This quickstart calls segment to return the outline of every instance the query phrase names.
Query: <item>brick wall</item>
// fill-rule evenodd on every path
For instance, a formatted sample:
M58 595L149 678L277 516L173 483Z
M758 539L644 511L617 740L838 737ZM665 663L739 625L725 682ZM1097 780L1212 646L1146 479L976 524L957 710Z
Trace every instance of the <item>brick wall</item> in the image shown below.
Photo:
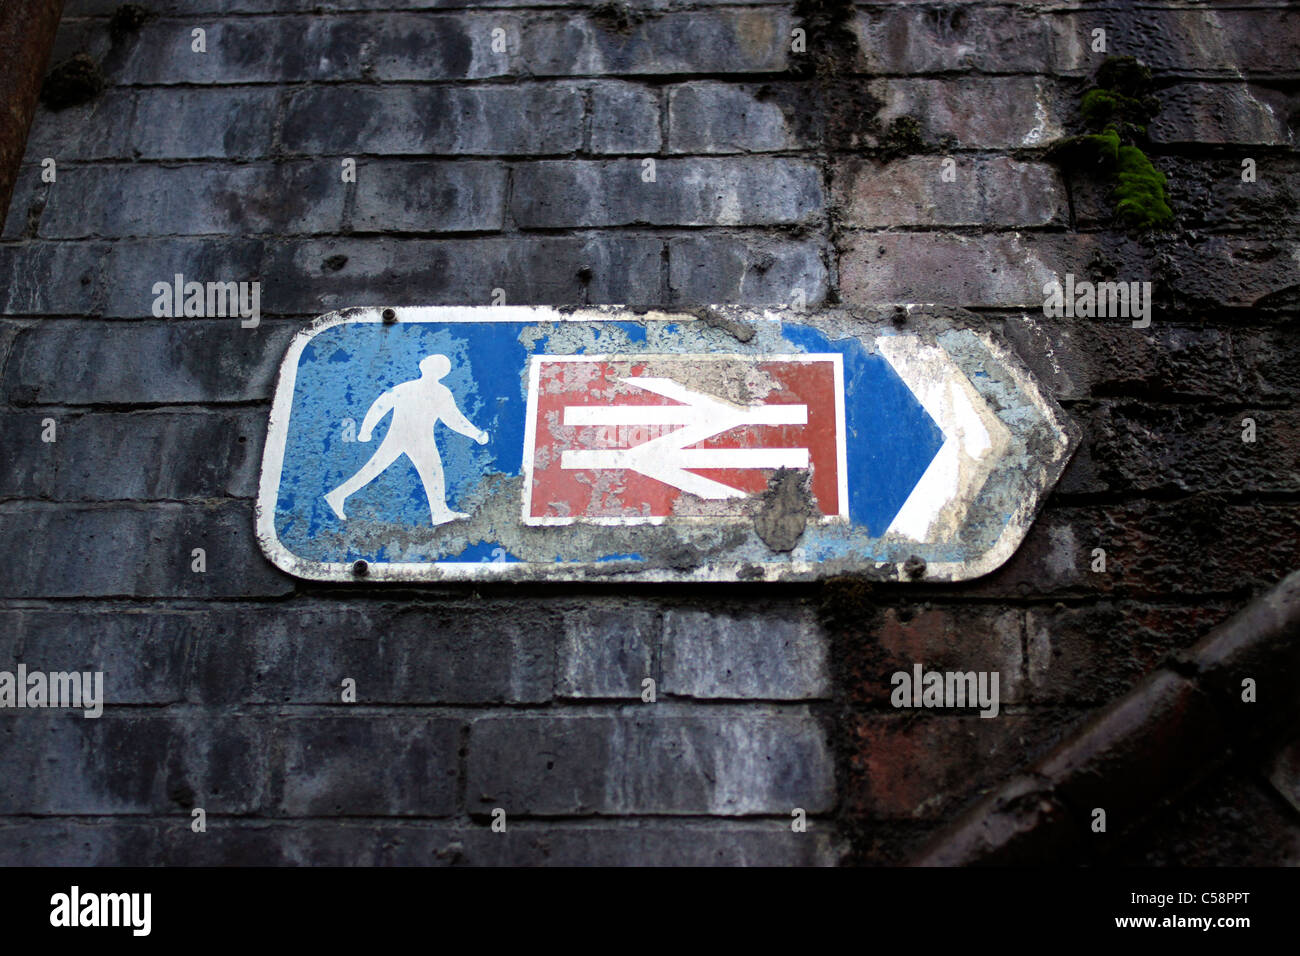
M68 0L54 59L88 51L105 73L106 89L87 104L38 114L0 247L0 543L0 663L105 670L109 701L103 719L36 711L0 717L0 858L2 862L799 863L898 861L944 821L1300 561L1299 158L1296 151L1300 17L1286 3L608 3L427 0L153 0L142 26L112 30L110 0ZM337 587L295 581L270 568L252 537L252 506L274 375L290 336L315 314L350 305L489 303L498 288L509 303L806 303L811 307L930 300L968 307L999 329L1085 430L1084 444L1023 547L1000 572L966 585L778 587ZM1168 173L1177 227L1152 238L1115 229L1104 185L1051 162L1046 147L1077 127L1077 97L1104 56L1089 48L1094 27L1106 28L1110 54L1136 54L1152 67L1161 109L1151 127L1151 158ZM1002 717L900 713L887 706L888 674L913 663L1002 673ZM1154 322L1041 318L1042 282L1068 270L1155 282ZM262 322L151 317L153 282L261 280ZM1265 805L1279 860L1296 858L1297 818L1280 812L1266 775L1252 768L1161 825L1177 831L1220 806ZM1242 418L1257 420L1258 442L1240 442ZM191 832L191 808L206 809L208 832ZM340 701L343 678L357 680L358 703ZM1107 550L1107 573L1089 570L1094 547ZM1244 157L1257 160L1258 182L1240 181ZM191 572L192 548L207 550L207 572ZM41 183L43 158L57 160L57 182ZM791 831L792 809L808 812L808 832ZM657 702L641 702L643 678L657 681ZM40 441L45 418L57 421L57 443ZM507 810L507 832L490 830L495 807ZM356 183L341 182L343 159L356 159ZM191 52L193 29L205 29L207 53Z

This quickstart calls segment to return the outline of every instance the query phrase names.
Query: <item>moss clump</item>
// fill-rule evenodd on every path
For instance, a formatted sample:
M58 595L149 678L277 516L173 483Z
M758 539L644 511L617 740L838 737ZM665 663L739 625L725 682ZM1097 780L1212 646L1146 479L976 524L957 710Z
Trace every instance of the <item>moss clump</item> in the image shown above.
M1114 181L1114 195L1117 219L1134 228L1151 228L1168 224L1174 218L1167 197L1165 176L1156 169L1140 147L1146 138L1148 123L1158 110L1158 103L1149 93L1151 78L1149 69L1132 57L1111 57L1098 69L1095 85L1084 93L1079 106L1083 124L1090 132L1066 138L1055 143L1049 152L1054 159L1074 165L1094 168Z
M1096 134L1087 134L1065 138L1054 143L1049 150L1049 154L1052 158L1075 166L1098 165L1108 170L1117 166L1120 138L1117 131L1112 128Z
M1151 113L1143 101L1111 90L1094 88L1087 91L1082 98L1080 110L1086 126L1092 129L1121 129L1132 136L1146 136L1146 121Z
M1172 220L1173 214L1167 202L1166 176L1156 169L1145 154L1135 146L1121 146L1118 151L1118 181L1115 188L1116 212L1120 219L1129 224L1140 227L1166 223Z

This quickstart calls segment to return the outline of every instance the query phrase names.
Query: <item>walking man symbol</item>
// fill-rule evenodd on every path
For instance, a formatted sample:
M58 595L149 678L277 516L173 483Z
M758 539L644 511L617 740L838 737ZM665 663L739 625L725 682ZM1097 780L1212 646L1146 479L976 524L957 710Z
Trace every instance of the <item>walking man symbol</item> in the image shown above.
M453 430L483 445L490 439L488 433L474 426L460 411L450 390L439 381L451 371L451 362L445 355L433 354L420 361L421 377L395 386L379 396L367 411L357 437L360 442L370 442L373 430L390 410L394 415L386 436L368 461L350 478L323 497L340 520L347 520L343 507L346 499L376 478L404 454L411 460L423 485L434 526L470 516L465 513L452 511L446 504L444 471L435 440L435 428L439 420Z

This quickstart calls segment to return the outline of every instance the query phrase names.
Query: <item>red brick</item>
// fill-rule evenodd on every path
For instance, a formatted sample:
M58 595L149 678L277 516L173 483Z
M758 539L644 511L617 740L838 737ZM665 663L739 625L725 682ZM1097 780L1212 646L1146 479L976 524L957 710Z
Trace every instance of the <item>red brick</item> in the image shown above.
M1032 754L1025 737L1041 735L1046 724L1037 718L1004 715L990 720L976 716L950 716L931 711L924 714L861 715L848 723L849 746L848 775L842 786L848 812L878 819L939 819L950 815L961 805L1014 771Z
M918 662L927 670L952 671L996 671L999 675L999 694L1002 705L1018 701L1023 696L1020 611L976 608L928 608L916 611L910 608L885 607L870 624L867 633L840 641L834 663L845 698L858 705L888 705L893 688L891 676L898 671L910 672Z

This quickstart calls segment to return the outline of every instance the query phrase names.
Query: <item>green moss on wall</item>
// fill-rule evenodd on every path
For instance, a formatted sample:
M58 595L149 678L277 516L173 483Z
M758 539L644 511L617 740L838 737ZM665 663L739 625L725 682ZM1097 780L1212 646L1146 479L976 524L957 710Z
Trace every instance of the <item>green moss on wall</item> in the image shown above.
M1151 77L1148 69L1133 57L1111 57L1098 69L1095 85L1083 94L1080 105L1083 124L1090 132L1065 138L1054 144L1049 154L1060 162L1091 170L1112 180L1116 217L1126 225L1138 229L1156 228L1172 222L1173 215L1168 203L1165 176L1155 168L1140 146L1146 140L1147 124L1158 109L1158 103L1149 93Z
M1116 213L1125 223L1141 227L1158 225L1172 221L1173 215L1167 201L1166 176L1156 169L1146 155L1137 146L1121 146L1118 151L1117 183L1114 192L1116 200Z

